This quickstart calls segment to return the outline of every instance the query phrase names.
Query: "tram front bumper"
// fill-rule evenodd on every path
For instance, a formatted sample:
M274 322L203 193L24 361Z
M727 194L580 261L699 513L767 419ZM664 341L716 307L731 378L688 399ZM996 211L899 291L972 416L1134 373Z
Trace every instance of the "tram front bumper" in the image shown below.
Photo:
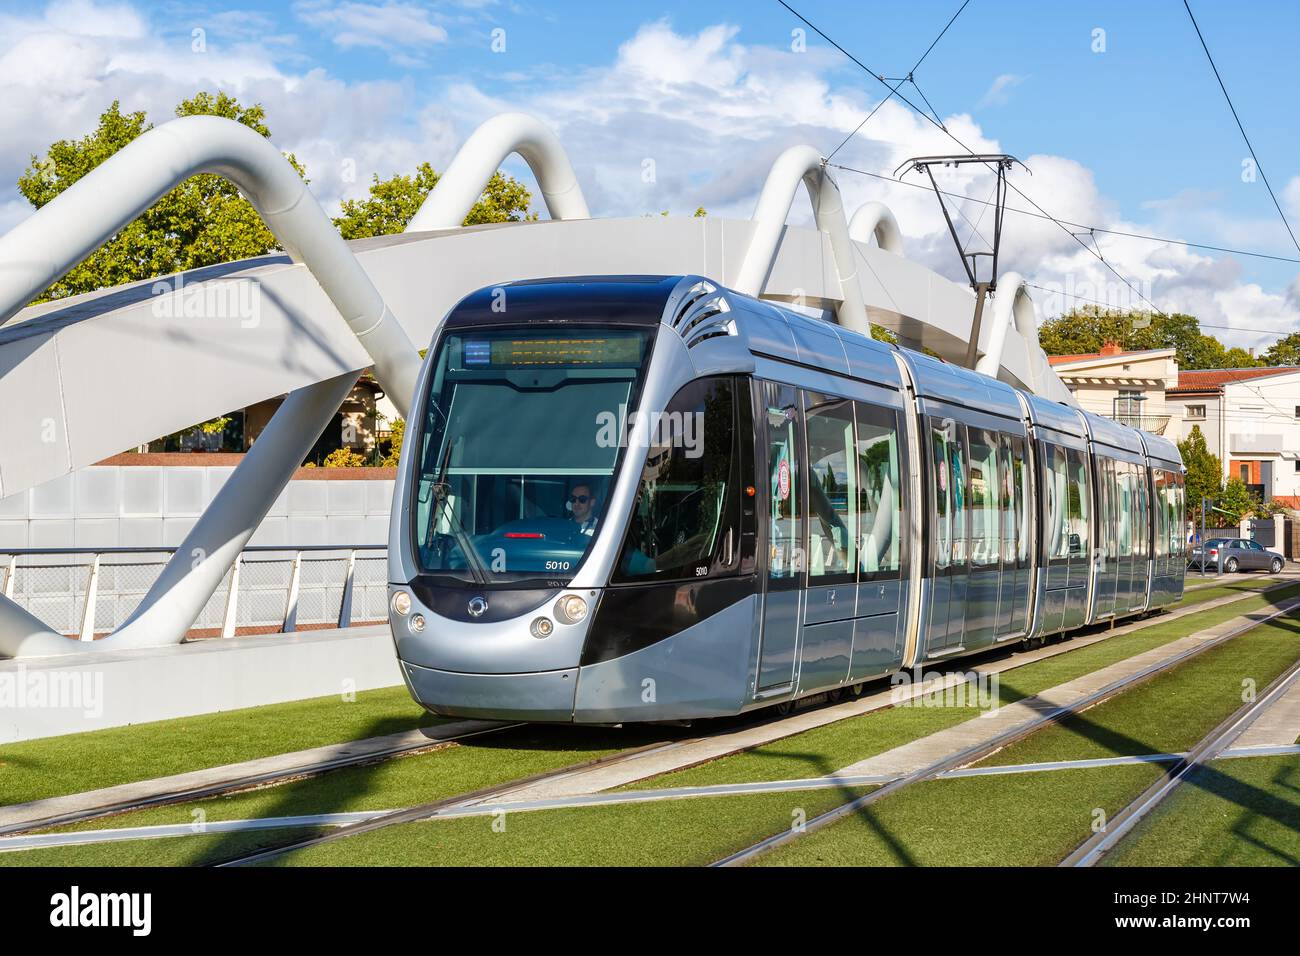
M579 668L528 673L502 674L484 674L452 672L403 663L408 684L417 701L432 712L441 716L555 722L572 722Z

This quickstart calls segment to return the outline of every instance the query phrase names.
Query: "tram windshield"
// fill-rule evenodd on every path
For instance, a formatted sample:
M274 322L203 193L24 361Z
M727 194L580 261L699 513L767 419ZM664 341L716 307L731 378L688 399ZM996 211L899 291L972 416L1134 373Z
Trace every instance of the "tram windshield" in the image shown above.
M412 518L417 557L423 571L478 585L552 586L573 577L606 519L606 506L620 458L629 414L637 401L651 333L633 328L568 327L562 330L542 328L460 331L446 335L432 361L429 390L417 434L416 493Z

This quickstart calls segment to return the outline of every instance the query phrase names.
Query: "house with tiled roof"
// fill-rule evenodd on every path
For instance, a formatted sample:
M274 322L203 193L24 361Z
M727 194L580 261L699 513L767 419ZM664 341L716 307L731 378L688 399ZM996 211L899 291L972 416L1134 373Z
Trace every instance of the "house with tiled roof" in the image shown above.
M1125 351L1116 342L1107 342L1098 353L1049 356L1049 363L1074 396L1081 407L1086 410L1156 434L1166 434L1171 418L1165 402L1166 391L1178 382L1179 372L1175 348Z
M1238 476L1263 498L1276 499L1292 507L1300 506L1300 366L1233 369L1188 370L1180 372L1176 384L1165 392L1173 426L1168 437L1181 441L1196 427L1205 435L1209 450L1221 459L1225 479Z

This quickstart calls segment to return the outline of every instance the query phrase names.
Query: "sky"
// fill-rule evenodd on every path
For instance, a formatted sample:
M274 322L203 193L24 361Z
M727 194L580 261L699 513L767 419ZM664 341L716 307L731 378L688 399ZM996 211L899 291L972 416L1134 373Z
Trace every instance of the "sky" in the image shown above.
M557 130L595 216L692 213L701 204L714 216L749 217L769 165L784 148L808 142L838 164L886 178L833 169L850 211L870 199L886 202L899 219L910 256L955 279L963 275L934 193L891 180L895 167L911 156L961 152L961 148L921 112L928 102L945 128L975 152L1009 152L1027 164L1011 180L1025 195L1055 217L1107 229L1300 259L1259 174L1249 176L1249 153L1180 0L1074 3L971 0L901 91L917 110L889 90L773 0L598 2L517 0L281 0L269 3L123 0L0 1L0 231L32 213L14 185L26 166L55 140L86 135L112 100L164 123L178 102L200 90L224 90L265 108L274 143L306 164L312 190L328 211L366 192L371 176L411 172L423 160L442 170L477 124L506 109L532 112ZM1195 314L1207 330L1229 344L1260 348L1300 327L1300 264L1070 229L1008 210L1003 231L1002 268L1026 274L1043 316L1089 300ZM1293 121L1300 4L1268 0L1193 0L1192 6L1263 169L1300 236L1300 126ZM962 0L913 0L897 3L790 0L791 5L879 76L903 77L957 10ZM994 185L986 169L968 166L944 176L943 187L971 198L954 217L970 248L987 248L992 216L983 205ZM806 201L798 200L790 221L811 222ZM526 166L516 159L505 170L532 185ZM1088 248L1100 254L1137 292L1130 291ZM1030 202L1013 192L1008 206L1027 210ZM839 146L878 105L871 120Z

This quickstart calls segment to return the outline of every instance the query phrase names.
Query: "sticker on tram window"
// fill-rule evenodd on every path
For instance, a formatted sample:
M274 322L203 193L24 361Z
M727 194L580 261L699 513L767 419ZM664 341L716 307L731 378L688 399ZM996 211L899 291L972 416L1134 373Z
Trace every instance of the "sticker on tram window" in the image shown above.
M777 488L780 500L784 501L788 499L790 495L790 469L788 461L783 459L779 462L778 473Z

